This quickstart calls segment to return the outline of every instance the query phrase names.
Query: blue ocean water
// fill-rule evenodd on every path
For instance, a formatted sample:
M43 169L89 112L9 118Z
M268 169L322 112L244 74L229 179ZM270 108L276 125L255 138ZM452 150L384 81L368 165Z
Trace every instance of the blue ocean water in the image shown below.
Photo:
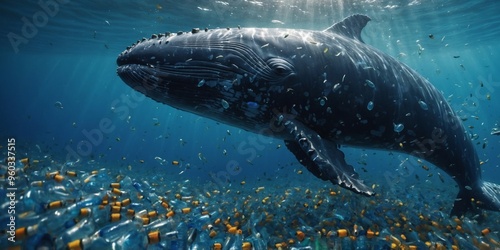
M397 58L427 78L441 91L461 117L476 146L482 165L483 179L500 184L500 137L494 133L500 129L500 119L496 110L500 105L500 74L498 70L500 27L500 3L492 1L299 1L125 1L4 1L0 9L1 31L0 49L2 80L0 95L1 105L0 141L2 158L7 157L7 138L15 138L17 158L30 158L34 175L67 168L84 172L105 168L113 179L120 175L163 185L178 184L188 180L194 183L185 186L198 188L200 194L217 189L227 193L226 200L238 199L237 190L248 195L255 194L254 189L265 185L267 194L273 196L295 187L300 188L292 199L303 213L303 203L309 203L305 189L339 189L310 175L286 149L282 141L253 134L160 104L133 91L116 75L116 56L138 39L162 32L190 31L194 27L214 29L220 27L276 27L321 30L351 14L360 13L370 16L372 20L363 31L362 35L365 42ZM409 169L404 167L408 156L395 153L345 147L346 160L352 164L366 183L376 184L384 207L398 207L397 199L409 207L393 209L417 215L426 210L441 210L447 214L458 190L454 181L442 171L431 165L428 170L419 166ZM351 210L357 204L370 204L367 198L346 194L344 199L329 201L342 214L339 203ZM478 229L492 228L491 239L498 240L498 213L487 212L491 223L474 224ZM315 219L300 222L301 226L315 228L306 234L313 238L322 219L316 210L306 210ZM294 226L279 228L271 227L276 231L268 242L269 247L280 241L279 235L288 230L297 231ZM352 231L352 223L342 222L326 231L346 227ZM273 206L272 214L281 215L286 213ZM471 229L469 235L482 237L476 229ZM262 204L263 197L255 197L252 202ZM490 238L480 239L495 247ZM289 206L286 211L294 211L294 206ZM440 229L444 235L450 232Z

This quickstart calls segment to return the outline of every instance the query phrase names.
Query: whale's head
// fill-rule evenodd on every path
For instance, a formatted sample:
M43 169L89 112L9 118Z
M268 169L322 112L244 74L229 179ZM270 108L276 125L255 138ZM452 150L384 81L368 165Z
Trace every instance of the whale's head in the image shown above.
M117 72L123 81L136 90L157 101L179 109L250 130L254 130L269 122L287 98L286 92L292 94L298 68L294 65L292 56L300 57L300 54L283 56L287 49L287 34L273 34L273 30L261 29L220 29L205 31L194 30L188 33L154 35L149 39L144 39L134 44L121 53L117 60L118 67Z

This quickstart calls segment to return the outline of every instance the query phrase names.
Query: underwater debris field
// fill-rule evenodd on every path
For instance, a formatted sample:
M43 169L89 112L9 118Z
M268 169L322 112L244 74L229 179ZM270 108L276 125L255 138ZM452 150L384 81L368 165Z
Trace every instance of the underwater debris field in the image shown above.
M2 225L14 224L1 232L0 245L2 249L37 249L43 246L52 249L280 249L494 249L500 247L499 239L500 217L497 213L484 211L472 217L452 217L448 215L455 193L449 189L426 186L408 186L386 191L380 186L376 187L378 194L373 197L360 196L314 178L300 177L304 181L280 179L272 179L257 181L243 181L225 186L202 180L176 180L138 170L118 171L114 169L79 162L61 163L26 158L16 161L14 185L16 190L11 192L8 178L2 178L2 215L0 220ZM2 165L1 176L10 177L8 165ZM11 218L10 210L15 211L15 220ZM427 195L433 192L440 195Z

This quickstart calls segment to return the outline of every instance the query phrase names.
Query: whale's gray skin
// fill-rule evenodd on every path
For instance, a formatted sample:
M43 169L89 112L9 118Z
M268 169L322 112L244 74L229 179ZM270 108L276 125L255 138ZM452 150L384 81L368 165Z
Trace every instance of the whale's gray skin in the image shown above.
M156 101L253 132L260 133L285 140L287 147L308 170L318 177L358 193L370 196L374 194L373 190L360 181L352 166L346 163L338 145L346 145L403 152L431 162L445 171L458 183L460 190L451 214L459 215L478 207L493 210L500 210L500 189L498 185L482 181L479 160L474 147L460 121L440 92L424 78L404 64L364 43L361 38L361 31L370 19L363 15L353 15L323 31L246 28L239 29L197 30L187 33L155 35L134 44L119 55L117 74L130 86Z

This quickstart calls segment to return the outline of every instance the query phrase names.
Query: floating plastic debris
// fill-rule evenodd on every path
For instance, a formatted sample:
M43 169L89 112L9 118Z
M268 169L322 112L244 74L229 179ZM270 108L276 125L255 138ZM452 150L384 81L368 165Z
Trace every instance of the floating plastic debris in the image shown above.
M275 19L270 21L273 23L284 25L285 23L282 21Z
M281 113L278 117L278 118L277 122L280 123L284 120L284 117Z
M365 82L369 87L374 88L375 88L375 84L371 81L367 79L366 78Z
M200 81L197 86L197 87L201 87L205 84L205 80L203 79L201 80Z
M420 106L423 110L428 110L428 106L424 101L420 100L418 102Z
M324 97L319 98L319 103L322 107L323 106L326 104L327 97L323 96Z
M161 165L164 165L166 162L166 160L165 160L160 157L157 156L153 158Z
M333 93L334 92L338 90L339 88L340 90L341 85L339 83L335 84L332 88Z
M187 143L184 139L180 138L179 141L180 145L183 146Z
M255 109L259 108L259 104L255 102L248 102L246 103L249 108Z
M371 101L369 101L367 105L367 109L370 111L373 110L374 106L374 103Z
M204 155L200 152L199 154L198 152L198 157L200 161L201 159L201 161L206 163L207 161L207 160Z
M224 109L228 109L229 108L229 104L226 100L222 99L221 102L222 105Z
M56 101L54 104L54 106L58 108L63 109L63 105L60 101Z
M401 123L397 124L394 123L393 126L394 124L394 131L398 133L402 132L404 129L404 124Z

